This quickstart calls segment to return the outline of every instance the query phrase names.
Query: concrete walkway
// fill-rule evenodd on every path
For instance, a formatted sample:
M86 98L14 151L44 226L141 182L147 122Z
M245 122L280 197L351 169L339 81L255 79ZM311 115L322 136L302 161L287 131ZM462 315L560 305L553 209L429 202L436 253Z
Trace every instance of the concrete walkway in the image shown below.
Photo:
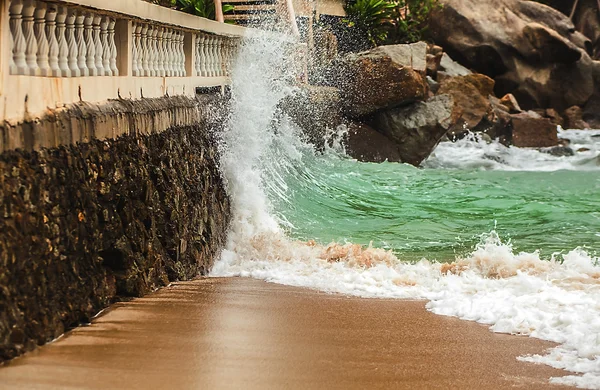
M529 389L559 389L548 384L547 378L565 373L548 367L518 362L516 356L545 351L551 344L528 338L494 334L484 326L428 313L421 301L365 300L276 285L248 279L203 279L166 288L148 297L116 305L89 326L76 329L60 340L14 361L0 370L0 389L377 389L451 389L495 389L519 387Z

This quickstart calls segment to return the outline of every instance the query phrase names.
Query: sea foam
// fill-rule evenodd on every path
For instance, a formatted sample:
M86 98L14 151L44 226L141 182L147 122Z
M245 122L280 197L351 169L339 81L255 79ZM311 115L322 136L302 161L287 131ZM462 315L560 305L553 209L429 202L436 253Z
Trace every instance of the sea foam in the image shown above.
M473 252L451 264L432 262L425 259L413 264L400 261L392 252L349 244L331 244L326 246L289 240L277 233L255 237L241 247L227 249L213 269L211 276L238 276L255 278L286 285L304 287L365 298L428 299L427 309L437 314L456 317L489 325L493 332L530 336L560 344L545 355L521 357L521 360L546 364L585 375L554 378L554 382L576 385L585 388L600 388L600 273L599 260L578 249L545 261L536 253L514 253L510 245L503 244L494 232L486 236Z

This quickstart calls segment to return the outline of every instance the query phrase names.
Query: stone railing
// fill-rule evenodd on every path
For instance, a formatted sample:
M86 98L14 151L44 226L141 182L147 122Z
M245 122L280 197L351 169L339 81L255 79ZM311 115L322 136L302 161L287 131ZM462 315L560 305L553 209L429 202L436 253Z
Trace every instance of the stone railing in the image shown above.
M0 121L19 121L35 118L47 110L80 101L94 102L121 97L133 98L184 95L193 96L198 87L222 86L229 83L230 65L242 37L247 33L248 29L196 17L154 5L141 0L0 0Z

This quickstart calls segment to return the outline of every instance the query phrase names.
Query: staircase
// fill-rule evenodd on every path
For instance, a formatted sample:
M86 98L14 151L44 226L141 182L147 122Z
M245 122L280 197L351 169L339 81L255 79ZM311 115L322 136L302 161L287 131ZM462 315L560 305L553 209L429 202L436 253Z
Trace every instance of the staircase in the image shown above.
M224 19L235 24L248 27L256 27L269 30L281 31L288 24L287 10L285 6L285 1L277 0L223 0L223 5L228 4L234 7L233 11L224 14Z

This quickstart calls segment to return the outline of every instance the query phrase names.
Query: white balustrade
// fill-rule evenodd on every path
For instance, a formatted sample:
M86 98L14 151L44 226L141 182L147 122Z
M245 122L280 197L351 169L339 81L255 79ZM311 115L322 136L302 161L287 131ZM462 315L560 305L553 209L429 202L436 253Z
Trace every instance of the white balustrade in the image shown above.
M10 74L17 75L56 77L107 76L118 75L117 62L117 52L114 29L116 20L109 17L77 8L39 0L11 0L9 8L9 14L11 38Z
M40 0L10 0L8 9L9 13L10 45L9 65L10 75L52 77L119 76L118 55L115 26L117 22L116 18L98 11L68 3ZM131 75L135 77L217 77L229 75L235 48L239 38L231 38L204 32L193 32L172 26L133 18L129 32L132 36L130 48L121 48L130 52ZM187 74L186 61L189 55L192 66L191 74ZM189 46L188 39L194 44Z

